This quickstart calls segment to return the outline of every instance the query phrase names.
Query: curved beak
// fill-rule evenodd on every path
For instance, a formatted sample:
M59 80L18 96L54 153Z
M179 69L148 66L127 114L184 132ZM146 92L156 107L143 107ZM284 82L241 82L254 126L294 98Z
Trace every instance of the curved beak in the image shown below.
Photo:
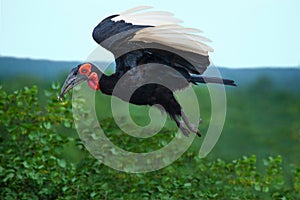
M62 100L62 98L67 92L80 83L88 79L87 78L87 77L83 75L78 74L78 68L76 67L77 68L73 68L66 79L63 85L59 97L58 95L58 100Z

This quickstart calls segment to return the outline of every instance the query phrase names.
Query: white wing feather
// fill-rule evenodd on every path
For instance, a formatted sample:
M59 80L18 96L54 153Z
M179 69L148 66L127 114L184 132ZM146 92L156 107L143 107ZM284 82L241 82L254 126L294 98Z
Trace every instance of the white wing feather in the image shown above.
M123 20L128 23L131 23L135 25L143 25L156 26L168 24L174 24L182 22L182 21L176 18L174 18L172 13L163 11L156 11L138 12L140 11L147 10L153 7L145 6L141 6L139 7L133 8L129 10L123 12L119 14L119 16L111 19L114 21L118 21Z
M213 49L209 46L202 42L210 42L210 40L202 36L194 34L202 31L192 28L186 28L179 25L182 21L174 17L172 13L168 12L160 11L143 11L152 8L148 6L141 6L122 12L116 17L111 20L118 21L123 20L128 23L131 23L135 25L148 25L154 27L145 28L140 30L136 32L131 41L140 41L148 43L157 43L171 47L181 50L195 53L207 56L209 52L213 52Z

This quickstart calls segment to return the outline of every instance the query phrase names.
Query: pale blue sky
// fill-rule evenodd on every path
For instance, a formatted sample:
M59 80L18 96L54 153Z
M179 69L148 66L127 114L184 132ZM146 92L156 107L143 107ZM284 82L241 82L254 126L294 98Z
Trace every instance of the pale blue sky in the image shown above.
M84 61L87 57L97 46L91 36L94 26L105 17L136 6L145 5L154 6L156 10L163 10L171 12L184 21L183 26L197 28L204 31L203 35L214 41L209 45L214 48L215 52L211 54L212 60L216 66L239 67L274 66L300 66L300 0L228 0L224 1L216 0L190 0L133 0L115 1L91 0L82 1L66 0L51 0L47 1L31 0L1 0L0 27L0 56L7 56L25 57L41 59ZM107 55L103 55L103 59L108 59Z

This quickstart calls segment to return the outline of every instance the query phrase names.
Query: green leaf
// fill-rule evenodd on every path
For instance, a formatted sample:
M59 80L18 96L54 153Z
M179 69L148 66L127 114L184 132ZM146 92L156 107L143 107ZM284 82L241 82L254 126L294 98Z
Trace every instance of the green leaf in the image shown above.
M186 183L185 182L184 187L191 187L192 184L190 183Z
M263 188L263 192L265 192L265 193L269 192L269 187L265 186Z
M22 162L22 163L25 169L26 168L30 168L30 165L25 161Z
M64 126L67 128L71 127L71 125L69 121L64 121Z
M52 83L51 87L52 87L53 90L58 90L60 86L58 83Z
M49 122L44 122L43 124L44 128L49 129L51 128L51 123Z
M8 180L13 178L14 177L14 173L8 173L4 179L3 178L3 182L7 182Z
M19 127L15 125L13 125L8 127L7 128L8 132L12 132Z
M63 188L62 186L62 191L65 192L69 189L67 188L69 187L65 186Z
M46 97L49 97L53 95L53 92L46 90L45 89L44 93Z
M160 187L162 186L157 186L158 191L160 192L164 192L164 188Z
M256 191L261 191L261 186L257 183L255 183L254 188Z
M66 168L66 161L63 159L57 159L58 165L63 168Z
M91 198L93 198L98 194L96 192L92 192L90 195Z

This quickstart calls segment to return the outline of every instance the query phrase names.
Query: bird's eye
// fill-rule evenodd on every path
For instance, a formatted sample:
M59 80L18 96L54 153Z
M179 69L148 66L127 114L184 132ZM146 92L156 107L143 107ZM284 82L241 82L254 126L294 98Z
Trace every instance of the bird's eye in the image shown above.
M88 76L91 72L91 64L87 63L85 64L84 64L80 67L79 72L81 74Z

